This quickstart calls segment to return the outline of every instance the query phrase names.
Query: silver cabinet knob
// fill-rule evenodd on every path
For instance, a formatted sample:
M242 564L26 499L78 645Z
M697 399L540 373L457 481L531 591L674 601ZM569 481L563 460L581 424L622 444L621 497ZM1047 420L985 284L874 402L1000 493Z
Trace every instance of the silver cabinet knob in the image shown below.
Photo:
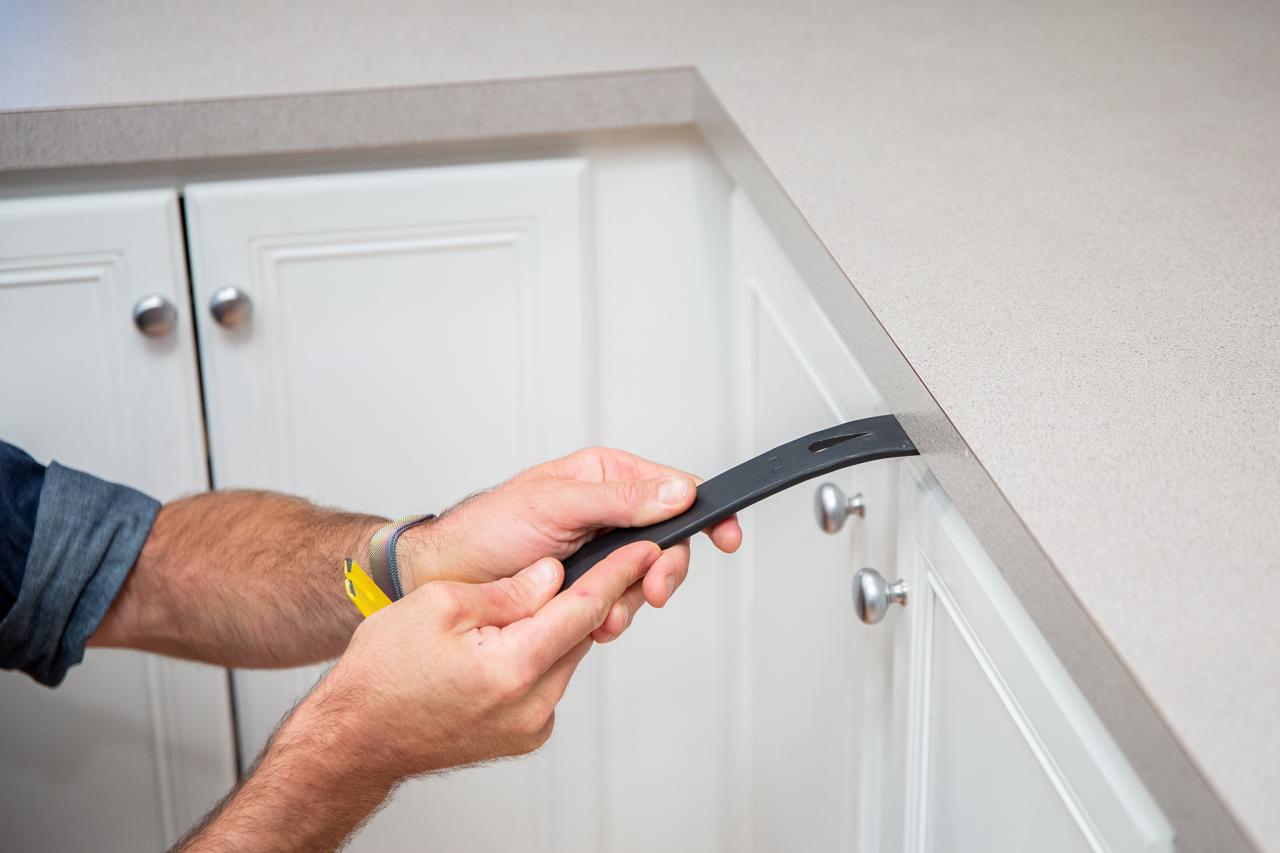
M235 287L225 287L216 291L212 296L210 302L210 312L217 323L225 328L234 329L245 325L252 316L252 301L247 294Z
M819 486L815 494L814 509L819 527L828 534L833 534L841 530L849 515L865 517L865 500L860 492L848 498L835 483L826 482Z
M869 625L874 625L881 621L889 607L894 604L907 605L908 595L908 587L905 581L899 580L891 584L886 581L880 573L871 568L863 568L854 575L852 596L855 609L860 620Z
M162 337L172 332L177 323L177 311L171 302L162 296L153 294L141 298L135 305L133 311L133 322L141 333L149 337Z

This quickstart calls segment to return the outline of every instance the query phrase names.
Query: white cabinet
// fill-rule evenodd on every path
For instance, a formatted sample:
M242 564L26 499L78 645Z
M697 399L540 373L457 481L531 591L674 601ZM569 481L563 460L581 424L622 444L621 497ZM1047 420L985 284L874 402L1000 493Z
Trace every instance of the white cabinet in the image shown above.
M496 484L521 468L587 444L586 386L591 369L583 285L582 197L586 175L584 160L560 160L198 185L186 197L214 480L218 487L258 487L298 494L322 503L394 516L443 509L479 487ZM551 803L576 801L592 770L596 727L561 725L552 744L535 757L407 783L353 843L356 850L411 849L427 838L439 849L587 849L588 821L558 821ZM242 758L251 760L285 712L316 680L320 667L287 672L236 672ZM206 308L215 292L233 285L253 300L252 318L234 329L218 325ZM575 696L590 696L590 687L578 684L560 718L573 717Z
M923 465L916 460L902 465L899 574L911 589L909 605L899 616L899 631L909 632L913 663L900 691L910 723L905 834L907 850L1171 851L1173 830L966 525Z
M176 193L164 191L0 202L0 437L166 499L207 487L197 349L214 486L266 488L389 516L439 509L528 465L601 439L708 473L809 431L888 411L750 204L713 167L678 148L593 154L592 183L584 158L201 184L186 189L190 290ZM556 737L534 757L407 783L355 840L352 849L534 850L677 849L902 851L1171 850L1168 823L920 459L862 465L825 478L866 505L834 535L820 531L812 509L817 482L781 493L747 512L744 552L731 558L705 553L672 609L645 617L620 645L591 655L559 709ZM6 781L0 815L14 849L156 849L171 841L231 785L234 765L226 672L152 657L97 652L54 694L17 675L2 675L0 758ZM245 765L323 667L234 674L237 735ZM865 565L909 585L908 602L873 627L858 622L851 601L852 576ZM144 338L129 315L140 297L168 298L179 320L168 336ZM219 324L208 308L217 293L234 287L252 309L241 323Z
M53 459L167 499L207 487L185 263L175 193L159 191L0 202L0 436L46 462ZM235 781L226 670L128 652L92 650L55 693L16 673L0 673L0 775L5 781L0 808L6 850L140 850L165 848L202 815ZM131 314L138 299L159 294L177 308L177 323L169 335L145 338L135 327Z
M745 601L750 668L743 703L751 711L743 745L750 765L748 803L753 819L751 846L758 851L790 850L933 851L1157 851L1173 849L1169 825L1000 575L920 460L871 463L827 479L866 498L866 519L851 518L835 537L820 532L812 516L813 487L799 487L757 506L748 518L750 589ZM732 201L732 234L743 413L750 453L813 430L882 411L881 402L741 193ZM908 602L871 627L858 622L851 601L851 577L864 564L908 584Z

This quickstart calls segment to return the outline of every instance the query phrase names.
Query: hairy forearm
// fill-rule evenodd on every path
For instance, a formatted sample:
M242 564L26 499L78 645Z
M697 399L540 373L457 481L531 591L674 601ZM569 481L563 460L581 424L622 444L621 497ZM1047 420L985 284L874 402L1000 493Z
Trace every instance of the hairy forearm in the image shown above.
M132 572L90 644L134 648L229 666L260 667L302 665L340 655L360 617L342 592L341 560L366 554L369 538L385 519L321 508L300 499L268 492L230 491L208 493L171 502L162 508Z
M355 745L365 740L360 724L359 696L337 692L326 678L280 727L246 780L174 849L188 853L249 850L271 852L335 850L379 807L394 786L394 774L385 770L386 760L367 761Z

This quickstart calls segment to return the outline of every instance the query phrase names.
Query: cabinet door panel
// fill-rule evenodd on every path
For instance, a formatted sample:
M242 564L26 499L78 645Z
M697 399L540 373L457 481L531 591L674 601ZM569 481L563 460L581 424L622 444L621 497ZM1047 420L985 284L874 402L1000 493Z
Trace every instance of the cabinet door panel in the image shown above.
M189 301L175 193L160 191L0 202L0 400L0 436L46 462L53 459L166 499L207 487ZM231 786L235 772L226 670L122 651L91 650L57 690L51 691L16 673L0 673L0 775L6 780L0 806L6 846L16 850L81 849L132 851L167 847ZM161 294L178 308L178 326L164 338L146 338L135 329L131 316L135 301L147 294Z
M910 800L908 850L1063 850L1160 851L1172 849L1172 832L1156 805L977 541L923 466L916 461L904 466L902 573L911 586L911 617L918 653L913 664Z
M945 607L936 607L933 616L932 635L931 726L929 731L927 839L926 848L933 851L1042 851L1046 853L1090 850L1090 846L1032 749L991 684L957 624Z
M893 563L893 463L876 463L824 477L850 495L861 492L868 503L866 519L851 517L838 535L823 534L814 519L813 498L817 484L790 489L753 508L745 519L749 596L751 722L749 740L753 777L750 809L755 850L848 850L866 844L878 827L880 785L867 777L868 768L880 766L883 740L880 698L886 691L891 660L882 634L857 622L850 597L852 576L860 566ZM811 431L875 413L881 401L834 334L795 271L740 194L733 201L734 280L739 300L740 358L745 378L743 419L751 439L742 456L752 455Z
M299 494L315 501L392 516L443 509L476 489L494 485L524 467L586 443L586 343L580 203L586 165L575 159L190 186L187 199L216 485L269 488ZM587 710L598 688L589 665L558 711L557 738L535 757L408 783L357 838L352 849L417 849L425 837L445 849L584 849L591 846L597 816L556 829L547 804L598 782L597 729ZM322 667L284 672L236 672L238 715L245 760L252 758L291 703L313 684ZM204 308L215 290L236 285L255 302L252 320L238 329L220 328ZM342 594L335 564L335 594Z
M496 234L492 241L436 244L384 254L377 252L279 262L268 285L256 289L266 303L259 318L280 341L274 352L263 339L260 371L270 376L279 459L289 490L363 507L441 506L479 486L509 476L528 456L519 427L525 423L520 368L526 354L518 300L518 245ZM405 470L404 495L388 495L386 478L378 476L379 461ZM442 465L442 450L465 452L466 465ZM345 458L349 463L337 478L331 460Z
M750 511L746 558L749 567L744 623L750 636L746 741L751 780L746 799L755 850L1170 850L1169 826L982 549L919 460L859 467L830 478L847 491L864 493L868 515L831 538L818 532L812 518L810 488L786 491ZM880 401L745 198L737 194L732 205L734 278L742 385L745 456L821 426L883 411ZM851 576L863 564L909 583L909 606L892 608L879 625L865 626L855 620L849 600Z

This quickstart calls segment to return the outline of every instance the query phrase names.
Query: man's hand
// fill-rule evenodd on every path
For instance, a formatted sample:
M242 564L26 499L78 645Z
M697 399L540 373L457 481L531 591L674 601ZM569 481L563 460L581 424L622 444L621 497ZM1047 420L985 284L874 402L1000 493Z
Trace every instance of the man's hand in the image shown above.
M134 568L89 644L139 649L239 668L293 666L330 659L343 652L360 616L341 592L341 561L367 554L369 539L386 519L320 508L300 499L267 492L218 491L181 499L163 506ZM398 554L406 591L437 579L481 583L511 576L545 555L563 559L605 528L651 524L683 512L693 502L696 477L614 450L585 450L526 471L494 490L463 502L434 523L411 529L401 537ZM666 550L650 572L621 595L593 637L600 642L611 640L624 630L644 601L662 607L687 575L690 549L683 543ZM742 538L736 519L728 519L707 532L720 550L735 551Z
M657 545L642 542L623 547L595 566L564 595L557 595L564 574L558 560L542 559L512 577L481 584L430 581L362 623L339 662L279 730L250 779L181 846L185 850L334 850L377 806L399 780L415 774L535 750L551 735L555 706L613 604L661 558Z
M565 594L557 597L564 573L559 561L545 557L512 577L481 584L437 581L421 586L402 601L371 616L358 629L328 681L330 689L364 697L363 725L379 738L394 731L394 747L388 757L398 777L528 751L538 748L550 734L554 709L577 666L592 644L590 634L603 623L613 602L658 561L661 552L653 543L637 543L615 552Z
M505 577L544 555L564 559L606 528L648 526L684 512L694 502L697 477L614 449L592 448L529 469L490 492L466 500L443 515L437 522L406 531L397 547L402 581L408 590L437 579L483 582ZM638 580L615 602L593 638L603 643L620 636L644 602L662 608L688 574L690 545L682 543L666 550L643 578ZM718 549L731 553L740 545L742 533L736 518L728 519L706 531Z

